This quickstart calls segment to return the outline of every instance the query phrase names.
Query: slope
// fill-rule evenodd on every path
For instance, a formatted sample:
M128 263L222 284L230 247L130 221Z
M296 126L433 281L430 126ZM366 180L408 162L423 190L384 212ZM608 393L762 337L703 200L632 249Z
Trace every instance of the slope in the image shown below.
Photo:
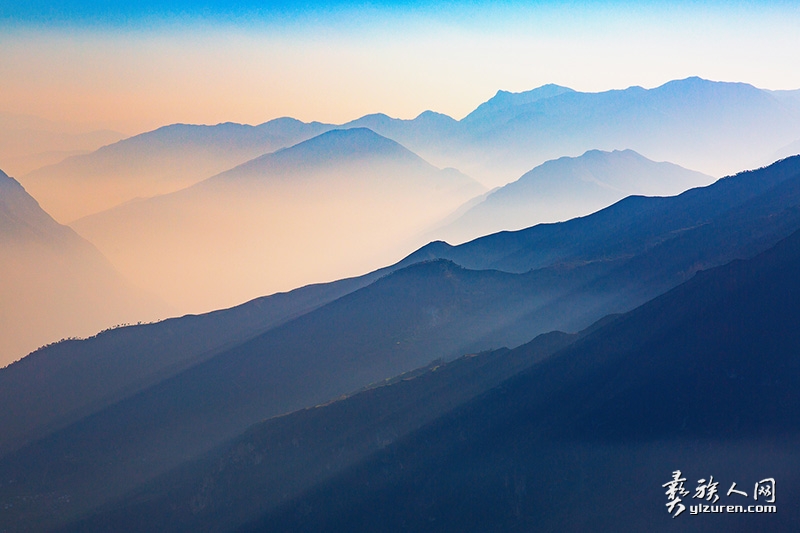
M368 286L269 331L241 345L219 353L163 381L5 456L0 463L10 479L15 479L14 494L30 494L32 501L48 498L47 494L69 494L71 504L56 510L67 515L104 502L242 432L248 425L268 417L314 405L391 376L428 364L432 359L472 351L470 345L499 322L523 313L547 291L545 284L512 274L466 271L446 261L417 264L393 273ZM23 506L18 500L13 512L17 519L33 523L47 517L41 508Z
M690 188L711 183L714 178L667 163L655 163L631 150L607 152L592 150L576 158L565 157L547 162L531 170L515 181L493 192L450 224L434 232L439 238L452 242L463 242L470 239L504 230L516 230L544 222L554 222L587 215L604 208L630 195L663 196L676 195Z
M219 353L368 284L394 269L396 265L360 277L304 287L292 291L259 298L233 308L200 315L188 315L151 324L132 325L107 330L87 339L69 339L43 347L7 367L0 369L0 403L4 408L0 413L0 456L109 406Z
M490 187L505 185L545 161L568 155L578 155L590 150L632 149L653 160L668 161L718 177L756 164L800 136L800 110L792 92L776 92L759 89L747 84L715 82L692 77L649 89L638 87L587 94L556 86L546 86L524 93L501 92L459 122L421 120L422 116L412 121L359 119L350 124L361 125L370 120L376 133L397 139L433 164L458 168Z
M100 253L72 230L55 222L24 189L18 182L0 171L0 306L0 365L5 366L40 346L69 336L87 335L118 323L158 318L167 313L168 307L154 298L136 291L123 280Z
M394 262L424 242L412 239L419 229L484 190L471 179L451 169L438 170L398 144L365 129L333 130L287 149L264 155L182 191L128 204L75 222L72 227L100 248L123 274L177 306L183 312L201 312L236 304L262 294L280 291L314 282L326 281L360 274Z
M36 170L22 177L21 181L55 218L64 224L137 198L146 198L179 190L262 154L292 145L321 133L333 126L317 123L303 123L293 119L281 118L256 126L228 123L211 126L176 124L167 126L108 145L88 154L71 157L59 163Z
M552 332L538 337L513 353L506 349L461 357L451 362L438 361L430 366L404 374L343 399L262 422L248 429L245 433L199 460L176 469L107 506L107 510L82 523L80 527L87 531L100 528L118 531L148 530L156 522L162 530L224 531L258 517L263 512L274 509L374 453L575 341L581 335Z
M796 391L800 383L800 335L795 325L800 318L800 282L795 274L800 268L800 233L796 233L750 261L739 261L701 273L683 285L621 317L485 395L406 438L389 444L367 461L242 531L390 531L401 529L420 531L552 530L745 531L755 528L790 531L798 519L798 509L789 503L800 488L800 465L793 451L800 440L800 403ZM743 505L746 513L693 517L688 506L718 501L698 499L694 488L711 475L719 483L719 505ZM778 514L746 514L747 505L766 504L752 493L756 482L765 478L776 478ZM669 517L664 486L676 469L687 477L684 516ZM745 495L728 492L734 482Z
M448 358L493 347L519 345L537 334L557 329L576 332L609 312L626 311L692 277L698 270L756 254L800 228L800 160L795 157L762 170L744 173L674 198L653 199L655 208L638 209L647 198L632 198L599 215L602 225L589 217L563 225L539 226L534 233L541 241L545 231L587 225L572 235L586 241L564 239L564 253L540 259L546 265L520 274L491 270L471 271L441 260L413 264L419 257L406 258L410 266L190 368L177 375L23 449L3 460L5 465L28 465L29 473L19 485L35 495L70 493L73 503L64 513L97 505L226 440L262 418L313 405L420 366L437 357ZM477 242L488 257L471 259L494 260L488 253L519 255L519 251L535 252L536 248L514 248L504 233ZM486 245L495 238L505 243L506 251ZM561 260L580 252L585 260L571 263ZM564 237L555 231L549 238ZM543 245L542 254L553 254ZM658 217L645 224L648 215Z

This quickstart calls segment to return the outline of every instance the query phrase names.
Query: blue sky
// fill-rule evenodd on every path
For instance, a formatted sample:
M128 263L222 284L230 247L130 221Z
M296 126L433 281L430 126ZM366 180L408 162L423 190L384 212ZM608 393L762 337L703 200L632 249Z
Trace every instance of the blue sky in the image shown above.
M746 82L772 89L800 88L800 7L790 2L447 2L338 2L174 1L114 2L108 1L0 2L0 112L28 113L53 120L80 121L133 133L171 122L215 123L228 120L253 124L287 114L305 120L342 122L374 111L408 119L429 108L460 118L501 89L520 92L550 82L581 90L597 91L636 85L652 87L673 79L696 75L713 80Z
M450 15L477 10L493 10L497 11L543 9L591 9L604 8L613 10L660 9L700 9L709 7L729 11L765 10L797 11L796 3L789 1L685 1L661 2L609 0L579 1L460 1L438 2L410 1L357 1L353 0L327 1L307 0L303 1L283 0L276 1L242 0L235 1L219 0L140 0L135 2L104 0L62 0L55 2L44 0L1 0L0 15L7 22L19 23L48 24L66 23L91 24L101 23L126 25L141 19L185 17L198 18L229 18L236 19L255 16L264 19L305 16L356 10L442 14Z

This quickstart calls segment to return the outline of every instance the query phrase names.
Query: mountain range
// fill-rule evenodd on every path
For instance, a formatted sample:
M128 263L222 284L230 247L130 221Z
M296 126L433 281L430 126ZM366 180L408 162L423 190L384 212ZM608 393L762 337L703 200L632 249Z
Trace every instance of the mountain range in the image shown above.
M637 87L593 93L586 93L551 85L521 93L500 92L458 122L426 112L410 122L381 116L367 116L345 125L370 127L379 134L395 139L434 164L458 168L490 187L504 185L545 161L568 155L577 156L589 150L632 149L650 159L671 162L715 176L754 166L800 136L800 105L796 91L767 91L746 84L715 82L694 77L672 81L652 89Z
M485 191L479 183L452 169L439 170L393 141L362 127L345 130L332 130L291 147L266 154L181 191L134 202L73 222L72 228L96 245L128 279L165 299L183 312L199 312L234 305L260 295L289 289L312 282L332 280L366 272L394 262L425 242L416 235L469 199Z
M302 122L285 117L256 126L227 123L210 126L176 124L134 136L85 155L79 155L21 176L21 182L59 222L66 223L137 198L146 198L179 190L255 157L299 143L332 129L365 127L399 143L440 168L453 166L489 187L503 186L544 162L567 155L576 156L595 149L606 151L632 149L653 160L669 161L716 177L794 154L785 152L785 147L800 138L800 98L797 91L768 91L741 83L714 82L694 77L670 82L652 89L637 87L589 94L552 84L521 93L501 91L461 120L428 110L411 120L395 119L382 114L368 115L341 125Z
M655 163L631 150L607 152L592 150L576 158L564 157L546 162L528 172L517 180L490 193L481 201L472 206L452 222L432 232L438 238L451 242L462 242L503 230L518 230L544 222L556 222L590 214L631 195L660 196L675 195L694 187L709 184L714 181L712 177L668 163Z
M428 240L445 239L457 243L491 232L585 215L629 194L674 194L690 186L710 183L710 177L666 172L667 164L649 166L626 150L636 149L644 157L678 163L718 175L721 170L745 167L775 154L790 155L800 134L800 106L796 91L766 91L748 85L689 78L654 88L585 93L550 84L521 94L502 91L460 121L429 111L410 121L372 114L340 126L282 118L255 127L229 123L208 126L176 124L148 132L24 175L22 182L57 220L68 222L99 249L127 279L171 304L179 314L202 312L238 304L258 296L313 283L354 276L394 262ZM341 174L344 163L331 151L328 178L321 181L350 183L333 191L315 184L290 186L288 180L262 179L276 189L253 194L233 184L215 176L234 176L263 164L261 172L293 173L262 163L288 157L275 151L293 149L298 169L316 157L324 142L303 143L331 131L366 127L440 167L459 169L487 185L509 185L482 200L477 185L435 198L421 189L415 199L409 191L400 204L387 206L387 195L398 193L392 187L374 197ZM672 183L674 187L645 185L648 175ZM309 256L316 246L327 259L322 263ZM224 199L206 199L213 187L214 182ZM286 237L291 229L298 238ZM452 177L459 171L445 170ZM403 216L385 216L395 211Z
M48 422L56 431L40 429L32 439L20 437L0 461L0 479L15 480L1 495L15 507L9 523L64 524L112 501L230 440L265 418L321 404L442 358L446 363L462 354L525 343L536 335L554 330L578 331L610 313L625 312L682 283L704 278L699 272L737 259L754 257L800 228L800 158L794 157L756 171L747 172L668 198L631 197L592 215L557 224L543 224L522 231L497 233L456 247L437 242L422 248L390 272L353 291L259 333L249 332L206 357L188 358L184 367L149 378L149 384L128 392L121 387L112 401L58 426L57 416ZM142 327L109 331L102 341L111 343L123 338L147 351L150 329ZM69 343L69 356L77 361L93 350L93 358L111 357L98 348L99 338ZM2 372L19 369L14 379L24 391L41 378L19 363ZM70 379L76 390L97 378L75 366ZM655 336L659 329L638 324L630 330ZM33 354L42 360L56 353L57 345ZM546 356L547 351L521 359L523 367ZM273 523L303 523L271 514ZM47 501L47 513L36 511L36 501ZM616 336L608 345L625 346ZM144 353L129 353L128 358L144 358ZM20 402L16 413L23 413L28 406ZM561 381L547 374L554 387ZM68 495L68 503L58 503L62 495ZM334 509L326 516L343 517ZM378 432L376 443L388 439ZM48 401L62 402L56 393ZM494 385L487 375L486 387Z
M142 531L156 523L171 531L466 531L585 530L709 531L766 528L789 531L799 517L797 507L782 503L800 491L800 467L793 454L800 437L800 401L794 391L800 383L800 338L795 325L800 316L800 283L794 274L800 267L800 232L794 233L763 254L702 272L663 295L623 315L610 316L578 335L551 332L515 349L484 353L425 368L331 403L256 424L239 437L198 460L190 462L65 529L69 531ZM756 482L769 476L781 487L777 514L692 516L688 506L720 501L721 506L761 504L752 492ZM687 478L684 515L671 518L663 488L677 469ZM694 488L711 476L719 483L718 499L693 499ZM745 496L727 490L738 485Z
M23 176L22 182L40 202L46 211L62 223L69 223L79 218L108 209L131 200L164 194L180 190L263 154L304 141L333 127L318 123L303 123L293 119L281 118L256 126L227 123L212 126L177 124L167 126L109 144L91 153L73 156L55 164L43 167Z
M60 161L73 155L88 153L125 138L124 134L104 129L98 129L85 125L47 120L31 115L23 115L0 112L0 160L5 171L15 176L23 176L34 170Z
M800 488L798 446L797 270L800 265L800 156L792 156L800 135L800 91L765 91L748 85L687 78L655 88L585 93L552 84L520 94L502 91L461 120L428 111L409 121L372 114L341 126L281 119L255 127L235 124L168 126L32 172L18 182L0 171L0 337L13 358L60 337L99 334L47 344L0 372L0 531L251 531L720 530L792 529L800 516L790 503ZM664 486L679 468L692 488L711 475L727 488L734 481L752 497L754 480L779 478L778 514L670 517ZM771 165L716 180L664 160L718 175L770 157L789 156ZM39 196L72 229L57 222L34 200ZM217 311L148 323L153 318L212 309ZM429 241L431 227L453 243Z
M800 402L796 393L800 380L798 320L800 233L796 233L750 261L738 261L704 272L662 296L614 320L498 386L407 435L388 439L380 449L247 525L236 524L247 504L225 508L216 505L241 495L247 503L260 501L242 480L259 484L242 470L277 444L290 436L300 442L321 436L334 442L346 435L361 443L371 432L369 413L387 409L404 391L396 384L387 387L384 404L365 406L369 399L356 396L326 408L328 413L296 413L289 419L259 425L198 469L182 471L205 476L164 479L159 486L174 488L170 496L106 515L112 524L121 523L147 507L152 517L191 517L186 496L194 495L194 516L206 514L235 531L423 531L550 530L745 531L751 529L791 530L799 517L797 508L788 503L800 489L800 467L793 452L800 441ZM708 504L753 506L767 504L753 492L764 478L774 479L776 514L723 514L692 516L690 506ZM683 517L669 512L666 488L675 471L687 479ZM712 476L720 488L717 499L695 490ZM325 433L323 424L340 420L335 411L349 412L343 428ZM239 487L231 486L222 458L238 472ZM458 381L441 374L438 388L454 387ZM320 462L335 461L336 452L329 449ZM412 416L400 416L393 424L400 427ZM236 493L217 493L219 484ZM525 347L505 355L519 357ZM275 487L261 488L268 496Z

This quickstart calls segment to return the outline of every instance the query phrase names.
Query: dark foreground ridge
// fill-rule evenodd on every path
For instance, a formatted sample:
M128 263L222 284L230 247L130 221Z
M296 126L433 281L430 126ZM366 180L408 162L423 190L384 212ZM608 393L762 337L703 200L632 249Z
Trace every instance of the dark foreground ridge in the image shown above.
M514 350L499 350L431 367L327 405L266 421L203 459L180 468L66 530L71 531L148 531L155 526L170 531L550 531L701 531L790 530L800 513L791 503L800 489L800 463L792 452L800 441L800 400L795 392L800 384L800 279L800 235L799 231L758 257L698 273L693 279L625 315L610 317L579 335L548 334ZM687 511L673 520L668 514L663 486L676 468L682 470L693 493L697 480L712 475L720 482L721 504L748 505L755 501L724 495L733 482L750 493L755 481L775 476L780 488L777 514L692 516L687 508L700 502L686 496ZM243 525L260 508L266 514Z
M794 502L800 493L800 464L794 451L800 440L800 328L800 233L796 233L754 260L740 261L702 273L668 293L619 318L483 396L381 450L370 459L239 531L522 531L535 530L584 531L701 531L792 530L800 515ZM774 476L778 485L777 514L725 514L690 516L689 507L701 501L685 496L686 512L674 519L667 513L663 484L669 481L674 470L682 470L692 495L699 479L715 478L724 505L752 505L754 482ZM750 498L725 494L734 481Z
M246 338L233 335L225 346L165 374L127 395L124 391L109 403L0 459L0 479L14 480L15 484L0 500L15 503L3 520L39 528L53 527L78 518L137 489L161 475L218 447L262 420L329 401L367 385L424 366L437 359L448 361L461 355L506 346L517 346L548 330L579 331L605 315L629 310L694 277L696 272L740 258L753 257L800 228L800 158L791 158L757 171L743 173L671 198L631 197L593 215L561 224L543 225L518 232L495 234L457 248L435 243L402 262L393 273L292 317L286 317L260 333L248 328ZM143 351L130 353L130 362L146 356L149 327L109 334L117 340L131 332ZM75 366L74 386L91 388L96 376ZM81 361L83 347L102 345L97 340L72 343L70 361ZM107 357L100 348L91 355L99 361ZM213 328L214 316L205 316L205 327ZM27 382L34 391L34 372ZM653 333L653 324L640 328Z

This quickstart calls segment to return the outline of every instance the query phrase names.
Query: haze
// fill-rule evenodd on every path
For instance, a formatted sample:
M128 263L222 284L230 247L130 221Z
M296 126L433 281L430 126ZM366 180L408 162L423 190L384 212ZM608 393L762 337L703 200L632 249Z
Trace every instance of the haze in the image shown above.
M97 6L77 1L55 8L34 3L5 7L0 13L0 111L35 115L53 120L76 122L133 134L170 123L215 123L227 121L255 124L280 116L339 123L378 111L397 117L412 118L427 108L460 118L500 89L520 91L554 82L584 91L598 91L635 85L649 87L693 75L715 80L745 81L769 89L800 88L800 72L790 67L800 46L800 12L795 4L782 2L700 5L694 3L631 5L621 2L563 5L548 1L525 7L514 1L497 7L488 3L452 3L442 8L420 3L312 3L301 6L287 1L265 9L252 2L237 3L237 7L183 2Z
M397 261L424 243L431 230L484 189L509 184L544 161L594 150L633 149L655 161L668 161L714 176L775 161L774 153L791 154L800 134L794 127L795 93L783 96L779 107L764 105L776 99L761 94L741 105L753 114L753 127L737 113L735 123L749 131L736 145L718 134L733 129L712 110L705 121L712 126L697 135L680 120L662 122L658 105L643 104L660 123L672 125L660 133L674 143L625 127L621 136L610 136L605 125L642 124L640 115L619 118L611 108L594 129L563 121L557 109L548 122L591 134L579 139L567 131L530 128L524 136L510 127L492 138L501 122L474 120L448 138L449 118L431 113L409 126L373 117L354 123L402 145L434 167L423 172L432 185L447 166L478 183L468 195L463 189L438 196L428 189L388 193L381 186L360 190L341 173L330 172L319 199L298 198L296 189L270 185L268 202L253 206L252 190L226 203L209 197L179 204L193 215L182 219L180 210L148 211L173 200L156 197L188 198L186 188L275 150L287 148L374 112L410 120L429 109L460 120L502 90L517 93L554 83L589 94L635 86L650 88L696 75L706 80L743 82L769 90L797 89L800 8L783 2L698 5L694 3L633 5L623 2L503 4L453 2L443 6L425 3L281 2L264 7L256 2L189 2L99 3L76 0L53 5L39 1L0 6L0 169L19 181L55 223L69 224L99 252L117 291L144 290L136 298L162 300L144 313L92 321L25 338L25 350L72 335L86 335L121 322L166 318L165 307L178 314L206 311L297 286L361 274ZM113 149L113 142L172 124L262 124L280 116L305 120L287 135L239 143L239 133L212 135L211 141L155 135ZM26 298L15 293L3 300L5 316L21 316L13 310ZM566 218L560 213L520 222L517 226ZM718 98L720 115L743 102ZM67 270L84 271L77 255ZM778 118L763 126L764 108ZM29 287L45 286L25 275ZM399 179L415 174L404 171L391 174Z

